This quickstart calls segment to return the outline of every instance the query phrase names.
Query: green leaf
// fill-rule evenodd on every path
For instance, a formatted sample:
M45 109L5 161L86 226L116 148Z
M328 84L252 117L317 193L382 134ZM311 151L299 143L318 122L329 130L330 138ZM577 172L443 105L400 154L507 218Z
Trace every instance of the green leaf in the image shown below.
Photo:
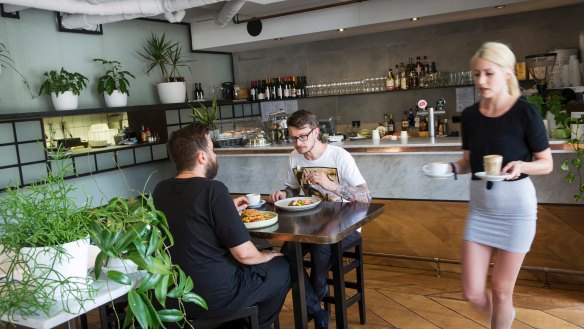
M162 309L164 310L159 310L157 313L162 322L177 322L183 319L183 314L180 310L176 309Z
M161 305L164 306L166 301L168 289L168 284L170 279L170 275L163 275L160 281L154 288L156 298Z
M100 251L96 257L94 265L94 269L95 275L96 280L98 280L101 274L103 264L106 256L104 252L102 251Z
M140 282L139 286L138 287L138 291L142 292L146 292L146 291L154 288L158 283L163 276L162 274L148 273Z
M564 160L561 165L560 168L565 171L568 171L569 169L569 164L568 160Z
M208 309L208 307L204 299L200 296L196 294L191 292L184 295L182 299L183 302L190 302L194 303L199 306L206 310Z
M131 290L128 294L128 301L130 308L138 321L138 322L142 328L151 328L151 320L148 315L147 305L142 299L140 295L135 291Z
M113 270L109 270L106 274L107 277L115 282L125 285L131 285L132 283L130 278L125 274L119 271Z

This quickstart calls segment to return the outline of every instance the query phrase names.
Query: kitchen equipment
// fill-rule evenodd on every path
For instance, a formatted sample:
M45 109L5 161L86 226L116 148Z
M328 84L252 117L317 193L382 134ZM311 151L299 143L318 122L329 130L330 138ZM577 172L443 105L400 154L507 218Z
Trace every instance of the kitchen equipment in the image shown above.
M95 124L91 125L88 138L90 147L104 147L110 144L115 144L114 137L117 133L117 129L109 129L108 124L104 123Z
M537 89L540 94L547 88L547 82L555 64L556 58L557 53L547 53L543 54L530 55L525 56L527 69L531 77L537 84Z
M222 99L226 100L230 100L234 99L234 83L232 82L224 82L221 84L222 90Z

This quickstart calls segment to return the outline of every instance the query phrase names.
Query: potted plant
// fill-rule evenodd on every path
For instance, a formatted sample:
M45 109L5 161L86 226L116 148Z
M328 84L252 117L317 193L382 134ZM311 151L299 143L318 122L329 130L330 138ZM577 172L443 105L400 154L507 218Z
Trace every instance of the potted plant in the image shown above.
M192 292L194 282L176 265L172 264L168 248L173 245L173 240L164 214L155 209L152 197L141 194L140 198L128 200L121 198L113 198L106 206L98 208L91 212L91 231L92 241L101 249L95 261L95 274L98 279L105 265L109 265L109 260L118 259L131 261L144 275L136 289L129 292L128 297L129 306L125 314L123 327L135 326L136 320L142 328L155 328L164 327L164 322L177 322L186 319L183 303L188 302L193 302L206 309L206 303L201 297ZM121 284L130 284L130 279L124 270L115 270L109 269L106 273L107 277ZM179 308L166 309L166 297L175 298L178 302Z
M193 112L192 117L196 119L200 122L208 126L212 130L216 130L216 121L218 112L217 99L213 96L211 107L209 108L199 101L200 109L195 107L192 104Z
M135 79L135 76L131 73L121 68L121 63L117 61L109 61L104 59L96 58L95 57L94 62L99 62L106 67L106 73L98 78L98 84L97 86L99 94L103 94L107 107L115 107L126 106L129 93L128 87L130 86L127 76Z
M43 74L47 78L42 84L39 91L39 95L45 94L51 96L53 104L56 110L70 110L78 108L78 97L81 91L86 87L88 80L85 76L77 72L71 73L62 68L59 72L52 70Z
M545 99L540 93L536 93L526 97L526 100L537 107L545 123L547 122L550 126L546 126L546 128L553 129L555 128L553 137L558 138L567 138L569 137L564 137L567 129L565 129L566 117L565 112L562 112L562 102L563 98L559 92L552 92ZM551 113L554 119L554 124L552 125L548 117Z
M166 39L165 33L160 37L152 33L149 39L148 38L142 52L138 51L138 54L149 62L146 72L147 75L155 68L159 68L163 79L163 82L157 84L159 96L162 103L177 103L186 101L186 85L179 75L178 67L186 67L190 68L187 63L191 61L183 59L182 48L178 43ZM170 70L166 67L169 66Z
M58 301L64 304L62 308L67 309L67 299L73 298L81 302L92 298L92 289L87 278L87 264L90 228L85 205L78 206L69 195L76 189L73 185L65 183L64 179L71 170L72 164L66 161L58 150L54 155L48 175L38 182L26 187L9 187L1 194L0 213L0 244L2 248L0 263L0 276L5 278L0 283L0 296L5 302L0 303L0 316L10 319L17 317L25 318L41 313L48 314L52 306Z
M2 72L2 68L6 68L6 67L11 69L21 78L23 82L30 94L33 99L36 97L32 91L28 82L26 78L15 68L14 63L6 46L1 42L0 43L0 75Z

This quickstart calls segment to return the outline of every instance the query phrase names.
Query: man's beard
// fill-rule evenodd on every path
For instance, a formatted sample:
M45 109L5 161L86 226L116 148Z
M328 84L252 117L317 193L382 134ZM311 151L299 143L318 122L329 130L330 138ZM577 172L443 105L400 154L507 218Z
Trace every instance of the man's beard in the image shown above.
M205 169L205 176L206 178L211 180L215 178L218 172L218 161L216 160L214 161L209 161L206 166Z

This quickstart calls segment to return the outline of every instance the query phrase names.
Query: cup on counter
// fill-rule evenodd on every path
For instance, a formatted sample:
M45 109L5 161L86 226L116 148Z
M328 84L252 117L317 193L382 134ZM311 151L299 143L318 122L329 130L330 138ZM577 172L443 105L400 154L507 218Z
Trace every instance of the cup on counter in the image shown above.
M251 194L246 194L245 196L249 203L249 205L255 205L259 204L261 200L261 196L260 193L249 193Z
M377 129L371 131L371 135L373 140L378 140L380 139L380 135L379 130L375 130Z
M408 137L408 132L406 131L401 131L400 134L400 138L403 139L407 139Z
M437 175L442 175L450 173L450 164L446 162L431 162L428 166L428 170L430 174Z
M501 170L503 158L501 155L492 154L490 155L485 155L483 158L483 163L486 174L487 175L493 176L497 176L501 174Z

